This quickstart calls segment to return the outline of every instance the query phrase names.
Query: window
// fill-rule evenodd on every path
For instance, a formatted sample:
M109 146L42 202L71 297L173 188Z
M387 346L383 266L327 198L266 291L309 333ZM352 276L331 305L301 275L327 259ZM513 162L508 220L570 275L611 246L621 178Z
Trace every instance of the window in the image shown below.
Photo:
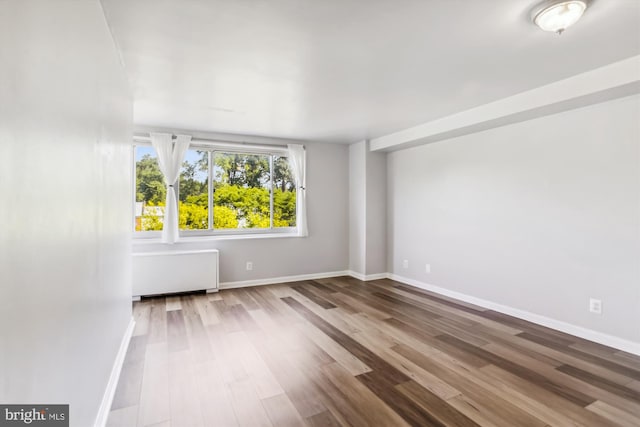
M212 147L193 147L186 152L179 179L174 186L178 200L179 227L182 235L219 234L290 231L296 224L296 188L285 152L268 153L219 150ZM153 147L145 145L135 145L136 202L135 231L142 232L162 230L166 189Z

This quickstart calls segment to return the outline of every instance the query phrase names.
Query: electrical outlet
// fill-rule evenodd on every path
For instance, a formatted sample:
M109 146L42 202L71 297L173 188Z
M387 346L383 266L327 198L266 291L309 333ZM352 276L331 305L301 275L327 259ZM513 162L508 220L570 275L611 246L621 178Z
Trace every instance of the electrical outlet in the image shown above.
M427 273L431 273L431 268L430 264L426 264L425 267L425 272Z
M407 260L403 260L402 264L403 268L407 269L409 266L409 261Z
M598 299L590 298L589 303L589 311L592 313L598 314L602 314L602 301Z
M253 270L253 263L251 261L247 261L246 264L246 270L249 271Z

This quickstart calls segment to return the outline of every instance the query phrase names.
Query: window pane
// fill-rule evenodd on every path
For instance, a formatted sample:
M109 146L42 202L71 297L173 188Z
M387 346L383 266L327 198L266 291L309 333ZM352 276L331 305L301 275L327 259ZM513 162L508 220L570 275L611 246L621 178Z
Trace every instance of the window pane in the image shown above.
M208 181L208 151L187 150L181 170L179 186L179 227L181 230L198 229L208 229L208 204L209 200Z
M166 192L166 187L164 181L163 175L159 167L156 153L154 148L149 146L135 146L136 175L136 185L135 230L139 231L162 230Z
M219 229L252 228L270 228L270 176L269 155L225 153L215 153L214 174L214 228Z
M296 187L289 167L288 158L281 156L274 156L273 162L274 186L274 227L296 227Z

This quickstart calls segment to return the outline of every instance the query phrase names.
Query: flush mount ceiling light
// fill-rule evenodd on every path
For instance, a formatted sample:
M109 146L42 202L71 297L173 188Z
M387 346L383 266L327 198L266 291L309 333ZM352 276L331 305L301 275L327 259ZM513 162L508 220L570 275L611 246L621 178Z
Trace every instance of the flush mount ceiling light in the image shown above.
M533 15L533 22L543 30L561 34L564 30L577 22L583 14L587 7L587 0L570 0L572 1L561 0L545 1L535 9Z

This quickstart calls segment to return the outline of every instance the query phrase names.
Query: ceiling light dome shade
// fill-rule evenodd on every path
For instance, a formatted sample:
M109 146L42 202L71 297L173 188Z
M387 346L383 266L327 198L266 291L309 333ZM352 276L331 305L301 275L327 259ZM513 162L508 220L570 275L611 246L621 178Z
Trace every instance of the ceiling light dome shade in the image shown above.
M561 33L567 28L574 24L580 19L587 7L587 0L577 0L565 1L558 0L544 3L541 8L534 15L533 20L535 24L539 26L542 30L552 32Z

